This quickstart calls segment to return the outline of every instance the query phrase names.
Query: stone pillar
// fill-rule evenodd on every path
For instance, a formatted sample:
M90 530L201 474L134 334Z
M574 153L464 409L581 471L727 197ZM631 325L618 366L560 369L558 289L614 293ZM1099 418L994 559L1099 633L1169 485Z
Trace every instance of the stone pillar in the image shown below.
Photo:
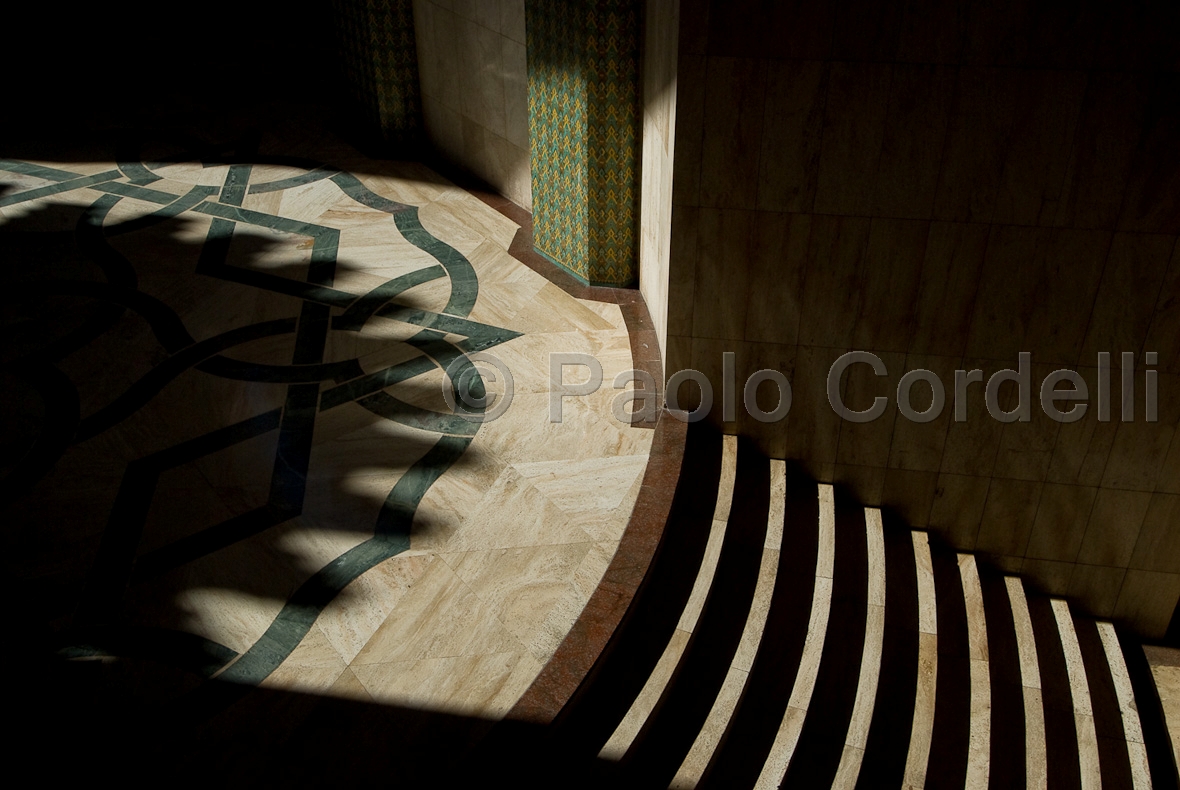
M640 132L639 40L641 3L635 0L526 0L527 24L530 147L532 152L533 238L535 249L588 284L632 287L637 278Z
M412 4L411 0L335 0L333 9L344 80L364 123L386 143L397 145L411 145L419 142L422 126Z

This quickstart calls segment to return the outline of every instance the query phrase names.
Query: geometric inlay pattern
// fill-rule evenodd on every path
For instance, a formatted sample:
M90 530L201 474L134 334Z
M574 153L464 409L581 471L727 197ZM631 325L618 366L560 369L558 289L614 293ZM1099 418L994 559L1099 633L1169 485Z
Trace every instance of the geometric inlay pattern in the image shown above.
M479 421L406 402L385 389L443 369L456 381L466 379L477 398L484 384L468 355L518 337L519 333L469 319L480 285L466 256L423 228L416 207L381 197L350 173L304 160L236 157L219 186L197 185L182 195L160 189L155 171L167 162L121 162L117 168L90 175L22 161L0 160L0 169L42 185L0 195L0 209L84 188L104 193L83 210L75 231L78 250L102 272L103 280L49 277L25 283L23 298L67 294L100 305L69 332L6 363L6 368L39 393L48 418L22 462L0 484L6 499L18 496L47 474L69 446L103 434L138 411L180 375L194 369L211 377L286 386L283 406L267 409L128 463L62 652L63 656L140 653L209 676L254 686L273 672L303 639L322 610L352 581L381 562L410 548L410 529L418 504L431 485L462 456L480 427ZM434 434L433 444L391 485L369 537L350 548L306 579L292 592L260 638L244 653L184 631L133 625L122 610L129 589L293 519L302 513L316 419L351 402L382 418ZM290 316L243 324L197 341L170 305L138 288L136 268L110 243L113 238L188 216L211 217L194 273L291 298L299 308ZM266 435L276 440L270 480L254 481L270 488L262 505L145 551L144 528L162 474ZM403 239L434 262L384 280L365 292L344 291L336 282L340 230L322 222L312 223L243 207L243 197L301 189L325 181L358 205L390 215ZM101 338L129 311L147 323L161 350L155 365L102 407L81 419L78 389L58 367L64 358ZM334 333L358 333L377 318L407 326L408 359L367 372L357 358L328 361L324 352ZM236 236L248 229L303 238L311 254L302 278L235 265L229 255ZM291 335L294 350L287 364L250 363L224 353L248 342ZM444 309L435 312L399 302L399 296L412 287L448 279L451 293ZM253 182L250 161L299 169L299 174L266 182ZM126 200L148 208L127 219L110 221L111 211Z

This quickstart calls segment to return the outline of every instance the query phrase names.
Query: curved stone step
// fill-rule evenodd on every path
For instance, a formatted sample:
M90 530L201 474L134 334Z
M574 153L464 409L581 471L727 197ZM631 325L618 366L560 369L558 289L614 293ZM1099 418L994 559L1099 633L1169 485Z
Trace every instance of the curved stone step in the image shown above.
M905 761L905 770L902 786L906 788L921 788L926 786L926 777L934 734L935 708L938 674L938 656L937 603L933 564L928 537L925 532L915 531L911 533L914 550L916 586L918 601L918 649L913 719Z
M1020 670L1022 700L1024 712L1024 726L1025 786L1031 790L1038 790L1047 787L1047 764L1043 699L1040 671L1034 631L1024 587L1018 577L1005 577L1009 605L1011 609Z
M870 573L884 588L883 563L870 565L870 557L878 563L884 550L870 550L864 511L854 500L837 491L835 498L835 556L830 616L815 685L797 744L780 787L831 787L840 769L858 700L867 694L866 685L872 681L862 679L862 666L866 669L865 675L878 672L880 632L866 640L869 623L869 593L878 586L870 584Z
M937 606L937 676L933 733L924 785L931 790L958 790L965 787L971 730L972 679L966 607L957 554L943 546L932 546L931 551Z
M717 503L722 463L722 436L701 423L692 425L687 434L681 473L661 541L648 571L627 612L599 659L554 721L552 740L572 758L593 759L611 736L650 677L666 647L689 600L696 574L684 570L699 568L704 557Z
M711 524L704 554L699 565L684 609L651 674L599 753L604 759L623 760L632 750L636 739L659 708L689 646L712 588L726 537L737 469L737 437L725 437L722 446L722 464Z
M721 554L702 611L681 658L656 707L622 761L621 767L628 781L638 786L668 787L702 728L731 668L750 610L759 576L767 528L769 501L769 461L744 440L738 444L736 482Z
M904 783L917 706L920 642L920 612L915 534L885 513L882 532L885 554L884 640L880 668L881 681L877 686L871 727L868 733L856 783L858 789L886 786L901 787Z
M1153 676L1142 647L1133 636L1124 631L1119 631L1117 635L1133 695L1135 713L1140 726L1147 758L1152 786L1157 790L1175 790L1180 787L1180 779L1161 705Z
M642 788L940 788L1131 789L1180 787L1160 702L1141 646L1113 625L1072 610L1068 602L1028 590L1020 579L943 545L876 508L864 508L841 490L787 472L785 463L764 458L747 442L692 426L669 521L649 573L610 645L555 724L563 752L595 769L595 782Z
M826 564L820 557L820 504L815 485L795 476L787 477L784 465L771 464L783 477L772 476L772 525L775 499L781 497L781 546L775 578L764 627L742 696L739 700L697 786L703 788L753 787L773 751L779 729L766 726L766 721L782 722L805 664L816 666L822 641L809 637L809 629L826 631L826 613L819 623L815 614L826 611L830 598L832 546L825 547ZM805 647L811 647L814 657L805 660ZM828 542L834 538L831 527L824 533Z
M1023 787L1027 779L1027 727L1023 680L1013 607L1004 575L992 569L980 568L979 576L986 620L990 699L990 737L987 772L989 786L1011 788Z
M1135 785L1131 768L1130 751L1121 709L1108 659L1095 621L1085 617L1074 617L1074 627L1088 687L1100 772L1101 786L1107 790L1131 790Z
M778 577L784 526L785 502L785 464L781 461L771 461L769 465L769 480L765 538L762 548L760 565L752 600L736 652L726 673L721 689L714 700L705 720L669 786L673 788L692 788L698 786L728 729L738 706L745 697L753 663L764 636Z

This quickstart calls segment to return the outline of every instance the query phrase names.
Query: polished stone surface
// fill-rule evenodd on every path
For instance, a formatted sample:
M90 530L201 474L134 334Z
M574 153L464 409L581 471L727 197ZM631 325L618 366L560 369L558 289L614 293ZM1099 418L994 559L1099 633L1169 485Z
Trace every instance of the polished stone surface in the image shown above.
M958 0L936 3L770 3L685 0L680 9L666 368L701 370L719 390L721 353L737 354L738 386L754 370L773 367L789 379L795 400L787 418L770 424L740 416L723 428L756 438L767 455L800 464L818 481L847 484L866 505L892 507L908 521L1082 606L1094 616L1113 618L1152 638L1163 638L1180 597L1180 555L1165 536L1177 534L1174 497L1180 484L1180 356L1176 356L1180 297L1180 145L1175 62L1180 18L1166 1L1131 9L1104 1L1066 14L1029 0L990 5ZM1077 370L1094 394L1098 352L1135 353L1141 410L1145 352L1158 351L1160 422L1101 422L1093 405L1081 421L1058 425L1034 405L1031 423L999 424L973 402L966 422L955 423L948 407L938 419L918 425L896 415L896 386L906 371L931 370L950 388L954 370L1013 368L1019 351L1032 352L1035 382L1056 368ZM831 362L849 350L870 350L886 362L889 377L846 373L845 401L858 410L882 395L891 399L887 416L864 426L835 418L824 394Z
M10 493L10 555L23 557L14 575L37 593L30 614L63 657L187 667L186 679L158 693L177 694L199 677L491 717L503 716L534 680L577 618L610 564L639 492L654 432L613 418L611 381L634 364L624 305L574 297L508 254L519 223L419 164L370 160L339 143L306 147L300 159L278 156L282 140L263 139L257 147L192 148L163 142L117 160L0 162L0 241L22 272L5 309L16 340L6 351L9 418L21 426L4 455ZM515 397L502 416L482 423L454 416L443 398L444 368L460 376L478 351L495 356L512 373ZM555 352L591 353L602 365L606 386L597 395L564 399L562 423L549 420L549 354ZM486 390L502 398L505 384L482 368Z

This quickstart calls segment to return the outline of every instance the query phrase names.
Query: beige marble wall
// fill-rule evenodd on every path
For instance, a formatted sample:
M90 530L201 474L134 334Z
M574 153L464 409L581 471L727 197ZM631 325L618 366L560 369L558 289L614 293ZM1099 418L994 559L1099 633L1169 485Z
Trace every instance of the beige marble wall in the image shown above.
M415 29L423 113L427 138L442 155L480 178L515 203L531 211L528 121L528 98L524 0L414 0Z
M645 35L643 50L643 135L640 222L640 290L647 304L659 339L661 358L666 359L667 317L672 204L673 158L675 142L677 47L680 0L649 0L646 4Z
M694 367L720 383L723 351L736 352L738 383L757 368L777 367L793 382L793 405L787 420L766 426L739 412L727 429L757 436L772 456L795 461L820 480L849 484L867 504L894 507L916 527L929 527L960 550L975 551L1053 593L1070 596L1094 614L1126 621L1148 636L1163 635L1180 594L1180 122L1180 24L1167 4L1132 15L1111 1L1058 12L1023 0L1004 3L765 3L681 1L668 332L668 371ZM974 385L966 422L952 421L953 370L1015 368L1020 350L1033 353L1032 421L1003 424L986 415L980 385ZM878 379L862 364L846 373L842 391L850 408L865 409L878 394L891 398L886 416L867 425L841 421L826 401L825 380L833 360L851 349L874 351L890 373ZM1035 391L1046 374L1061 367L1078 370L1091 386L1090 411L1077 423L1057 424L1041 412ZM948 404L940 419L921 425L897 416L895 392L900 375L919 367L937 372L948 392ZM1099 351L1110 351L1115 359L1113 422L1099 422L1094 402ZM1119 422L1119 352L1136 354L1136 420ZM1159 423L1144 422L1145 351L1159 352ZM914 408L929 404L929 390L918 385ZM774 407L772 392L759 395L764 409Z

